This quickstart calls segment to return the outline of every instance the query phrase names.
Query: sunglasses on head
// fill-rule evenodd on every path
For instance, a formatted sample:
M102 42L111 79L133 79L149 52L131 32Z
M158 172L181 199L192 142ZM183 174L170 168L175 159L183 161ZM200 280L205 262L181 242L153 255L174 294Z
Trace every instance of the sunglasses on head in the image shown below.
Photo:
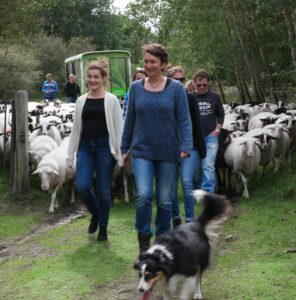
M175 78L173 79L177 80L181 82L185 82L185 77L180 77L182 78Z
M204 87L208 86L207 82L206 84L196 84L197 87Z

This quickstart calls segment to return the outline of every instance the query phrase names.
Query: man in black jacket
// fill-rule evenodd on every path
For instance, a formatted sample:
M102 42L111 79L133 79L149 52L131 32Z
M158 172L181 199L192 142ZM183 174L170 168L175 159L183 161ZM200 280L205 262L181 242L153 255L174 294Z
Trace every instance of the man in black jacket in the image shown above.
M76 82L76 76L73 74L71 74L70 73L68 82L65 85L65 89L64 87L65 94L67 98L68 103L76 103L77 98L81 95L80 88L78 84Z
M206 151L203 134L202 133L200 118L199 107L192 93L187 93L188 102L192 125L193 135L193 148L190 154L190 158L181 158L181 179L184 198L185 222L189 222L194 221L194 199L192 194L193 188L193 179L195 168L199 160L204 158L206 155ZM177 170L174 183L171 189L172 207L172 218L173 228L181 224L181 219L178 198L178 177L179 171ZM181 66L176 66L167 70L166 75L170 78L180 81L184 86L185 82L185 71Z
M211 192L215 192L215 162L218 149L218 137L224 121L224 110L219 95L209 90L209 76L206 70L201 69L196 72L193 77L193 81L196 89L194 93L195 100L198 104L200 113L201 126L206 146L206 157L202 160L201 165L200 181L199 188L206 191Z

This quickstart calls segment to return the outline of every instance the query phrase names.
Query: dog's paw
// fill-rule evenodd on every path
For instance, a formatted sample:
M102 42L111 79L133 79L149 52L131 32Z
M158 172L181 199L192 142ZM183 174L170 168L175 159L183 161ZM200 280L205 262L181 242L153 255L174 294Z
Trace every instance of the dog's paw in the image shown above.
M209 192L199 189L201 190L195 190L193 191L193 195L198 203L202 203L204 198L208 193Z

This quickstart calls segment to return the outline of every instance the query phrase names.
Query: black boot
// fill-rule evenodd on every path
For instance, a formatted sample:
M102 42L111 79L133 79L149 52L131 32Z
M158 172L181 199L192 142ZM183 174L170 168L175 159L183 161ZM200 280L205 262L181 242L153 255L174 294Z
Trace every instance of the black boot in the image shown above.
M140 234L138 234L139 250L139 254L145 253L150 247L150 239L151 239L150 235Z
M107 227L99 227L99 232L97 240L100 241L106 241L108 240L107 231Z
M177 218L172 220L173 229L174 228L175 228L180 225L182 224L182 222L181 217L179 217Z
M139 250L139 254L136 259L134 263L134 267L136 267L139 261L139 256L147 251L150 247L150 241L151 237L150 235L142 234L138 234Z
M97 216L92 216L91 219L88 229L88 233L91 234L95 233L98 227L99 219Z

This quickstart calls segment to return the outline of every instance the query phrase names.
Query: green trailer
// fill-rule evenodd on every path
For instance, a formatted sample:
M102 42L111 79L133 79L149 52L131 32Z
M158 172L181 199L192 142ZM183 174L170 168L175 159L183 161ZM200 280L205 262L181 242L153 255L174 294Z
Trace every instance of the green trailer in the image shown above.
M81 91L82 94L87 92L86 75L87 68L90 63L94 62L105 61L108 63L109 81L107 85L107 90L114 94L121 100L122 100L128 91L129 86L131 81L131 64L130 60L131 56L130 52L126 51L118 50L111 50L107 51L101 51L87 52L79 54L75 56L70 57L65 60L65 70L66 82L70 74L76 75L78 84L80 85Z

